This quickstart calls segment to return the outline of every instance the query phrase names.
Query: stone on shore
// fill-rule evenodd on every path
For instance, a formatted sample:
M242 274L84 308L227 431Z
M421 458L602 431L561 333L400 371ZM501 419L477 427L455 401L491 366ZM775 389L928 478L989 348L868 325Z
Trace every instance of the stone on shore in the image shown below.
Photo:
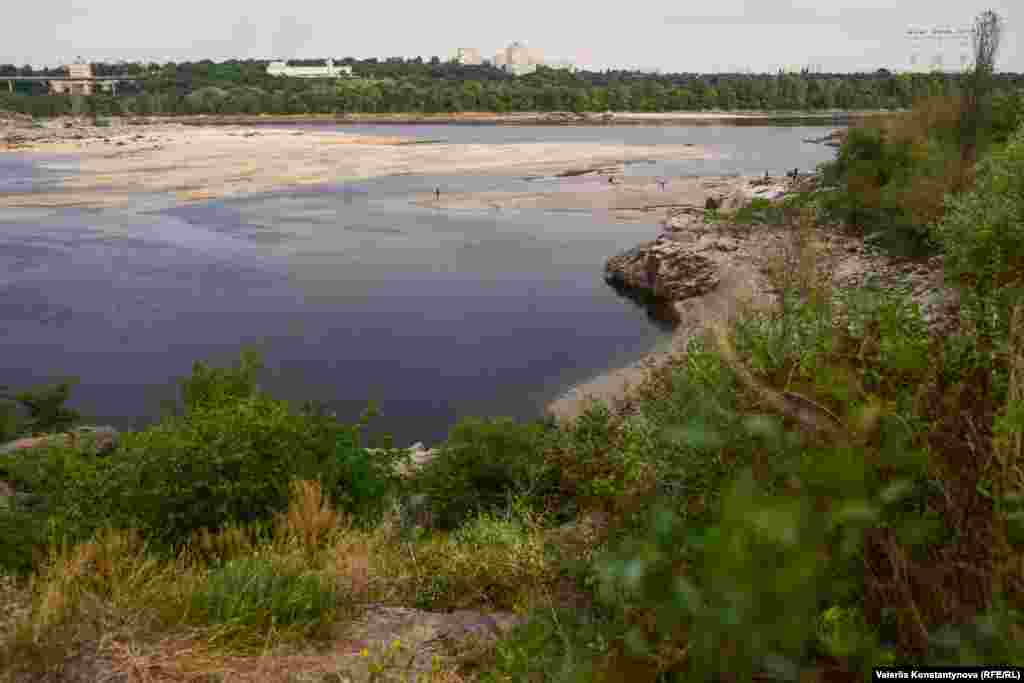
M119 441L119 433L115 428L108 426L82 426L73 429L69 432L20 439L0 445L0 455L42 447L64 445L75 448L80 448L87 453L95 455L104 455L116 449Z
M608 260L605 267L605 280L612 284L630 289L648 292L658 298L673 301L678 301L703 295L713 290L720 282L717 265L713 261L690 246L675 241L659 239L644 243ZM657 274L654 284L648 280L647 265L651 256L657 260Z

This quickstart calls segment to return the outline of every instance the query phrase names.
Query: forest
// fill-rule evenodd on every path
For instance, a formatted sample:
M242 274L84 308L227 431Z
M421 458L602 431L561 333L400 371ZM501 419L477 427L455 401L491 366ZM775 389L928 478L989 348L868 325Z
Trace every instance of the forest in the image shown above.
M267 75L265 60L204 61L163 64L93 63L94 74L101 77L123 76L137 80L119 85L116 97L105 91L86 98L48 94L45 82L15 82L14 92L0 92L0 108L40 117L70 114L114 115L191 114L275 114L412 113L559 111L587 112L610 111L648 112L722 110L803 111L905 109L922 97L959 96L965 77L957 74L896 74L884 69L871 73L835 74L809 72L765 74L735 73L714 74L613 71L576 73L544 67L518 78L490 65L471 66L434 59L335 59L337 63L353 66L354 76L337 80L285 78ZM0 65L0 77L63 75L63 70ZM1003 73L994 75L995 91L1014 91L1024 85L1024 74ZM311 65L323 60L304 60Z

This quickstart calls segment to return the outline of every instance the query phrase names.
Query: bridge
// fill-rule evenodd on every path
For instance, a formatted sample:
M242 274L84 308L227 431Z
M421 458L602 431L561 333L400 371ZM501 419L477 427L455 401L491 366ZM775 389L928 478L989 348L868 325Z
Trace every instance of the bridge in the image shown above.
M0 75L0 81L7 81L9 92L14 93L14 82L47 82L55 92L65 92L69 91L73 94L91 94L93 84L106 85L110 87L112 94L116 95L116 87L118 83L127 82L138 82L138 78L127 76L93 77L53 76L24 76ZM57 82L61 85L53 85Z

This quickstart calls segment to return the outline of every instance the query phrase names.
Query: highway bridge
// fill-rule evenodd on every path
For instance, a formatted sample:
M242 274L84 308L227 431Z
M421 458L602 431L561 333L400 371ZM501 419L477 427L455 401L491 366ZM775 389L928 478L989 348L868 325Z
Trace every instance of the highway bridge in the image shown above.
M51 89L57 92L70 92L74 94L91 94L94 85L109 86L115 96L117 83L130 82L135 82L139 79L128 76L91 77L53 76L26 76L0 75L0 81L6 81L8 85L8 91L14 93L14 82L44 82L50 84ZM56 87L54 83L62 84Z

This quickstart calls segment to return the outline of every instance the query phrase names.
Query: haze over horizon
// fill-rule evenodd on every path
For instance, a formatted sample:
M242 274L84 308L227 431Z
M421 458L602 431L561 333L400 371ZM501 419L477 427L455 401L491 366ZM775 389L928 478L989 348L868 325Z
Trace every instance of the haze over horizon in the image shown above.
M450 58L458 47L477 47L486 58L516 39L541 50L547 58L565 58L592 70L633 69L704 73L748 70L757 73L814 65L826 72L857 72L905 69L910 51L903 33L909 24L966 26L983 10L995 9L1006 21L997 67L1001 71L1024 72L1024 52L1020 49L1009 0L971 0L944 7L920 0L904 0L896 10L877 0L859 3L824 0L785 3L768 0L721 0L709 8L666 10L664 3L642 0L596 12L593 4L572 0L556 4L537 0L488 5L482 22L480 4L462 0L407 5L325 6L311 0L292 0L285 15L277 4L228 0L213 3L190 0L147 6L142 14L130 0L53 0L18 16L18 31L6 37L0 49L0 63L58 66L80 56L89 61L182 61L239 59L353 57L357 59L399 57Z

